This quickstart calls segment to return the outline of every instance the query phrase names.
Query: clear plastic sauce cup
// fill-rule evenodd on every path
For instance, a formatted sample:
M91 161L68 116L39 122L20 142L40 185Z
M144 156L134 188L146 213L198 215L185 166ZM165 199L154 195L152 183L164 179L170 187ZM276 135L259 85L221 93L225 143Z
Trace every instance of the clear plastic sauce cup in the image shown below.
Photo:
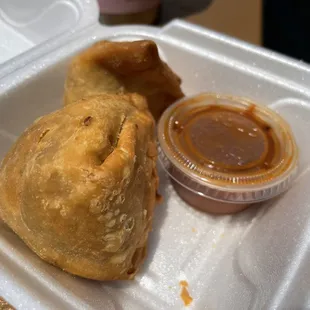
M247 99L213 94L202 94L194 97L182 99L171 106L165 111L160 120L158 126L159 160L171 179L175 189L181 198L194 207L207 212L218 214L226 214L238 212L246 208L251 204L271 199L287 190L296 176L298 160L298 149L290 127L282 117L268 107L254 103Z

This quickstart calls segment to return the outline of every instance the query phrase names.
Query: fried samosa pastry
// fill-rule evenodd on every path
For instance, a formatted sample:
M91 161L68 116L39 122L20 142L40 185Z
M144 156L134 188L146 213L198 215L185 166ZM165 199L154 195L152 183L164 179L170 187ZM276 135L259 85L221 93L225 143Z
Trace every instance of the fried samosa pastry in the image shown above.
M138 95L106 95L93 96L40 118L22 134L3 161L0 168L0 216L33 251L44 260L68 272L82 277L99 280L130 279L134 277L145 256L145 248L153 214L158 180L155 166L156 158L156 149L154 137L154 120L148 111L145 99Z
M121 93L134 92L144 96L147 98L149 108L155 119L157 120L165 109L176 100L184 96L180 87L181 79L160 59L157 47L153 41L143 40L144 41L124 42L116 42L102 41L98 42L75 57L69 66L65 87L65 105L73 103L82 98L92 95L104 93Z

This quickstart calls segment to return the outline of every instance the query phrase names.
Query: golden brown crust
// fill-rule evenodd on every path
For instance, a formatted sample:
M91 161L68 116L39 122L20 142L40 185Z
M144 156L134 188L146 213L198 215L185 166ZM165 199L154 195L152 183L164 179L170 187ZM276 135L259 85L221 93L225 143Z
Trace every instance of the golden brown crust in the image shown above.
M84 97L91 95L105 93L120 93L133 92L141 94L147 98L149 108L155 119L157 120L165 109L176 100L184 96L180 86L181 81L179 77L173 73L166 63L162 62L159 56L156 44L152 41L146 40L141 41L127 42L116 42L102 41L98 42L75 57L69 67L67 78L65 85L65 105L70 104Z
M148 111L144 98L138 95L106 95L87 98L39 119L23 133L3 161L0 168L0 216L25 242L33 251L43 259L71 273L84 277L99 280L126 279L133 278L143 260L155 202L157 184L155 143L154 136L154 121Z
M15 310L15 308L9 304L3 299L0 297L0 310Z

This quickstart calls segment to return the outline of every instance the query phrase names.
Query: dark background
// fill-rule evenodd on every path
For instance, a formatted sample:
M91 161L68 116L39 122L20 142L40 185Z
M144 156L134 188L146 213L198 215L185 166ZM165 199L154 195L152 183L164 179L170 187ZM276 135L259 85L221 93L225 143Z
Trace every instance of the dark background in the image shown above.
M263 46L273 50L304 61L310 63L310 0L262 0L262 20L261 24L262 30L262 35L261 42ZM205 10L211 3L215 4L217 0L162 0L160 15L158 21L159 24L163 24L174 18L183 18L189 15ZM241 22L248 21L244 25L245 28L250 21L245 19ZM222 15L229 16L228 12L223 12ZM236 15L230 14L233 20ZM236 10L243 9L236 6ZM235 37L239 34L234 33ZM226 8L223 5L223 10ZM247 0L251 2L252 0Z
M263 45L268 48L290 56L310 63L310 0L264 0L263 5Z

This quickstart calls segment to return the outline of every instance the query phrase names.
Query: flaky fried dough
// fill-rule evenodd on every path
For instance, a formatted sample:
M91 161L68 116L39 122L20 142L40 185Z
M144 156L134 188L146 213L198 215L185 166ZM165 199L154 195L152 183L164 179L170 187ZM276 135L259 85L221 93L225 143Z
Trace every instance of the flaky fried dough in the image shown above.
M20 137L5 158L0 167L0 216L24 241L32 250L44 260L76 275L97 280L128 279L133 278L143 260L154 207L157 186L156 161L156 149L154 139L154 121L147 109L146 101L140 95L103 95L93 96L38 119Z
M162 62L159 56L157 46L153 41L143 40L144 41L124 42L114 42L104 41L98 42L75 57L69 67L67 78L65 85L65 105L73 103L82 98L91 95L105 93L118 93L135 92L147 98L149 108L151 112L156 120L160 117L161 113L172 103L184 95L180 87L181 79L173 73L166 63Z

